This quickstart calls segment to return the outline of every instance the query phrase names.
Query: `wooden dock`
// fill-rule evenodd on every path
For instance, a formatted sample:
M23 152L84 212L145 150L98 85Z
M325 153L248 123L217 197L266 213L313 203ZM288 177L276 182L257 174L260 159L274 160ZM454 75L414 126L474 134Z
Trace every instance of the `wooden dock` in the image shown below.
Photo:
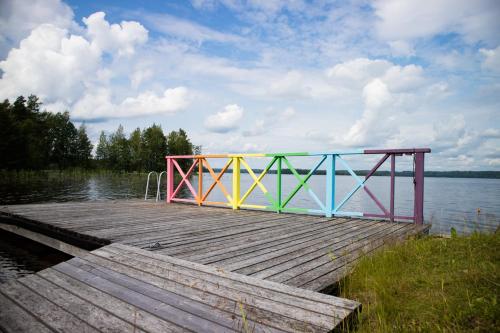
M328 332L359 307L359 303L251 277L119 244L113 244L91 252L80 258L75 258L29 276L0 285L0 328L8 332L51 332L55 331L82 332L293 332Z
M74 238L79 235L97 244L118 243L129 245L203 264L220 267L226 270L315 291L323 290L333 285L342 278L359 257L380 247L385 243L427 231L428 227L407 223L397 223L347 218L329 218L307 215L279 214L262 211L241 210L235 211L228 209L180 204L153 203L136 200L18 205L0 207L0 216L10 215L30 221L32 225L50 227L46 230L63 241L70 236Z
M137 200L17 205L0 207L0 228L31 238L74 255L74 259L28 277L2 285L0 289L0 303L11 305L0 309L0 326L16 331L16 325L27 325L20 331L40 326L40 330L57 329L57 325L109 332L114 326L119 331L271 331L327 331L335 327L359 307L359 303L321 294L315 291L326 291L346 275L359 258L388 243L427 231L429 226L349 218L330 218L306 215L272 213L263 211L237 210L181 204L154 203ZM36 317L36 321L10 321L15 316L26 319Z

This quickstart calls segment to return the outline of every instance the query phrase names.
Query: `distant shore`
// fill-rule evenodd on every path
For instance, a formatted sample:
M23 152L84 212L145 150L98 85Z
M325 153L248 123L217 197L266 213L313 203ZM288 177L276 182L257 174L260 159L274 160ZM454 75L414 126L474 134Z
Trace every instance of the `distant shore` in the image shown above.
M61 170L56 169L38 170L0 170L0 175L11 175L12 173L26 175L30 175L38 173L54 173L52 172L62 173L69 176L72 175L76 175L83 176L87 174L99 174L103 175L124 174L130 173L133 174L146 174L149 172L143 171L122 171L103 169L89 169L69 168ZM500 179L500 171L427 171L423 174L428 178L432 177L441 178L473 178L496 179ZM396 177L413 177L413 171L396 171ZM390 171L376 171L373 176L390 176ZM358 176L364 176L368 174L369 170L354 170ZM296 170L298 174L303 175L308 174L310 170L297 168ZM349 173L345 170L337 170L335 175L349 175ZM317 170L314 175L325 175L327 171L323 170ZM264 169L253 169L253 172L257 175L261 173ZM282 169L282 174L293 174L290 170L286 169ZM222 168L212 168L216 173L220 172ZM246 169L242 168L240 172L245 174L249 173ZM267 174L276 174L276 170L269 170ZM232 173L232 169L228 169L225 173ZM204 172L206 173L209 171L204 168Z
M427 171L423 173L425 177L454 178L477 178L496 179L500 179L500 171ZM395 173L397 177L413 177L413 171L398 171ZM373 176L390 176L390 171L376 171ZM354 170L358 176L364 176L368 174L370 170ZM297 169L296 170L298 174L305 175L309 173L309 169ZM348 171L344 170L337 170L335 175L349 175ZM314 175L325 175L327 171L323 170L317 170ZM281 174L293 174L289 169L283 169ZM262 169L253 169L254 173L259 174L264 170ZM268 174L276 174L276 170L269 170ZM220 172L221 168L214 168L214 172ZM247 169L241 169L241 173L248 173ZM231 169L225 171L231 173Z

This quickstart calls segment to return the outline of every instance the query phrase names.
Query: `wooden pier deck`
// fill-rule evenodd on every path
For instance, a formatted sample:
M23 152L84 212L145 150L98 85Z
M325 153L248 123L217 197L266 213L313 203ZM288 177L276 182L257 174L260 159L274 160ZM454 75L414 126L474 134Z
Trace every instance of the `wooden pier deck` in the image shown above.
M226 271L222 269L199 264L121 244L112 244L23 278L0 285L0 331L11 332L219 332L328 332L359 308L360 303Z
M148 250L152 252L211 266L257 278L314 291L325 290L344 277L359 257L378 248L386 243L426 231L428 227L407 223L393 223L380 221L346 218L328 218L308 215L280 214L262 211L236 210L180 204L153 203L136 200L122 200L118 201L80 202L0 206L0 216L15 217L14 224L32 230L78 245L95 244L94 248L111 243L119 243Z

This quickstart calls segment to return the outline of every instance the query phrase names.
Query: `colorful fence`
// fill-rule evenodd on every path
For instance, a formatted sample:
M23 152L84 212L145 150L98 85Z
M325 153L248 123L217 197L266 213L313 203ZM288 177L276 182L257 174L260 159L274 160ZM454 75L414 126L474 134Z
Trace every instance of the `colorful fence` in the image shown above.
M200 155L166 156L167 172L167 202L189 202L201 205L222 205L231 207L235 209L243 208L264 209L279 212L292 212L322 214L328 217L335 216L354 216L376 218L386 218L392 221L397 220L410 220L418 224L423 224L424 176L424 159L425 153L430 153L430 149L426 148L418 149L398 149L360 150L345 152L304 153L244 154ZM395 174L396 156L413 155L414 211L413 216L405 216L395 215ZM389 157L391 166L390 177L390 205L388 210L368 187L366 183ZM380 209L381 213L349 212L341 210L359 189L364 190ZM347 155L375 155L383 155L363 179L355 173L343 157ZM355 180L356 184L349 193L339 200L335 199L336 169L337 164L341 164ZM326 198L324 202L320 200L308 183L310 179L322 165L326 170ZM300 175L289 160L292 156L297 157L304 156L317 157L317 161L314 167L305 175ZM306 190L316 204L318 208L296 208L287 206L301 188ZM288 169L298 181L298 185L289 193L283 193L282 174L283 169ZM261 179L276 165L276 194L272 195L263 184ZM260 174L256 175L245 158L269 158L270 161ZM246 203L247 198L258 187L269 201L269 205L256 205ZM242 194L241 181L241 171L243 167L253 179L252 185ZM208 196L217 186L227 198L225 202L207 201ZM225 165L220 171L215 172L209 161L214 159L226 159ZM229 190L221 181L222 177L228 170L232 170L232 186ZM185 184L195 199L178 198L179 192ZM189 159L193 162L187 171L182 169L178 161L183 159ZM210 177L211 183L207 190L203 189L203 177ZM174 182L174 175L176 170L182 179L175 187ZM198 184L192 184L189 177L196 173L198 177ZM204 171L210 176L204 175Z

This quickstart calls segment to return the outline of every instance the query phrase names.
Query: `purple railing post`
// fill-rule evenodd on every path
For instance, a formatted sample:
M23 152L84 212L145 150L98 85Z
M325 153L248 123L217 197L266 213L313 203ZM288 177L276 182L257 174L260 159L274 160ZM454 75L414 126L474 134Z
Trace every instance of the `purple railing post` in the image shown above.
M414 183L414 222L417 224L423 224L424 218L423 214L424 198L424 156L425 156L424 152L415 152L415 160Z
M336 164L335 166L336 159L336 155L332 154L328 154L326 158L326 188L325 217L332 217L333 213L335 209L335 182Z
M170 203L171 201L174 189L174 177L173 173L174 171L173 162L172 158L168 157L166 157L167 174L166 195L166 199L167 203Z
M391 176L390 185L390 221L394 223L395 213L395 159L396 155L395 154L391 154L391 171L390 178Z

